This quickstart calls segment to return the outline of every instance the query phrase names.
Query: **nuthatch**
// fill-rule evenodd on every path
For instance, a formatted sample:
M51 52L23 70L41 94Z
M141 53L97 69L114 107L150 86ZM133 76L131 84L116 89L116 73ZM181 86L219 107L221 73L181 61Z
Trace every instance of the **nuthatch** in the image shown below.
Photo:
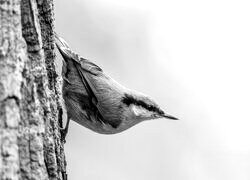
M149 97L141 93L128 89L121 85L106 74L105 74L101 68L92 62L79 56L79 55L71 51L67 43L55 34L57 48L58 48L64 60L62 69L63 85L62 92L68 117L66 126L62 131L64 138L66 135L70 119L98 133L105 134L113 134L121 132L143 121L152 119L165 118L177 120L177 118L167 114Z

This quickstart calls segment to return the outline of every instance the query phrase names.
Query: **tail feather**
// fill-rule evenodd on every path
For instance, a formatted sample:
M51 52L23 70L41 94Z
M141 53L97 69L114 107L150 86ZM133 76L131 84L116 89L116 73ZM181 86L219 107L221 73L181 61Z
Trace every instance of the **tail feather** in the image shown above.
M58 35L55 31L54 33L56 41L56 45L60 47L64 47L69 48L69 45L68 44L64 39L59 36Z
M56 45L59 50L59 51L63 57L65 61L70 60L72 60L76 62L85 70L94 75L98 74L98 72L102 72L102 69L98 66L92 62L88 60L83 58L77 54L70 50L70 48L67 42L62 38L57 35L57 33L55 33L55 35Z
M55 39L56 45L59 51L63 57L65 61L66 60L67 61L68 59L72 59L77 62L79 63L80 62L76 60L78 60L78 57L76 57L76 54L71 51L69 46L67 42L62 38L57 35L57 33L55 33Z

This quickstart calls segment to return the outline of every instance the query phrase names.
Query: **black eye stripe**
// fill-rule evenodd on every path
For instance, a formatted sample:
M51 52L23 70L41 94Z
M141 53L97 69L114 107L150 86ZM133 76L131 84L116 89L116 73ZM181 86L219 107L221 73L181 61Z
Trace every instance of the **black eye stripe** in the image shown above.
M132 104L143 107L144 108L150 111L156 112L160 114L161 114L165 113L157 107L156 107L152 105L150 105L141 100L138 100L133 97L133 96L126 94L125 94L122 100L122 102L128 106Z

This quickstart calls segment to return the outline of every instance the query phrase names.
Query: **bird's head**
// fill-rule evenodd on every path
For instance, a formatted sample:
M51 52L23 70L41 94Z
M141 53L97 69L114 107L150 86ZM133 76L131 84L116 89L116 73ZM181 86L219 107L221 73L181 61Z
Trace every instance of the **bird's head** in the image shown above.
M128 106L133 116L140 121L148 120L152 119L165 118L173 120L179 120L173 116L167 114L162 110L160 108L154 100L147 96L143 94L139 93L133 93L131 94L125 94L125 95L122 101L125 104Z

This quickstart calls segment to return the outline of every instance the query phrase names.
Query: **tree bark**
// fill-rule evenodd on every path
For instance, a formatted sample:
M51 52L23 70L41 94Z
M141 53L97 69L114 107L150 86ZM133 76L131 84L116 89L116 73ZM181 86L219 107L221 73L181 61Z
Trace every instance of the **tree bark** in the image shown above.
M54 35L53 37L54 25L53 2L49 0L0 0L0 179L3 180L37 180L53 179L62 180L67 179L66 172L66 164L63 146L60 135L59 126L62 123L60 119L62 111L60 86L57 74L54 67L55 54Z

